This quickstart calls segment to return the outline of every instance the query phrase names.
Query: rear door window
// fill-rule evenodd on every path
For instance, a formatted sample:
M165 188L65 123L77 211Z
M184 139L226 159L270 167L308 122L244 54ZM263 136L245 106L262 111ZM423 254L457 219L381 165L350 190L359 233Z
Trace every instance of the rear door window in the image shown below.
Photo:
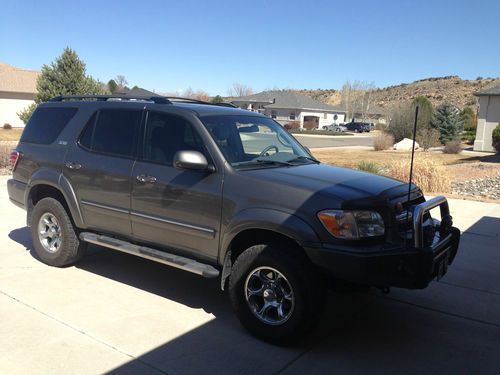
M48 107L42 107L35 110L27 124L24 130L20 141L28 143L46 144L50 144L54 142L64 128L77 112L77 108L61 107L62 108Z
M87 125L82 133L79 141L80 145L92 151L113 155L125 157L133 157L135 153L136 143L138 138L142 116L142 110L129 110L112 109L108 110L100 110L96 115L92 116Z

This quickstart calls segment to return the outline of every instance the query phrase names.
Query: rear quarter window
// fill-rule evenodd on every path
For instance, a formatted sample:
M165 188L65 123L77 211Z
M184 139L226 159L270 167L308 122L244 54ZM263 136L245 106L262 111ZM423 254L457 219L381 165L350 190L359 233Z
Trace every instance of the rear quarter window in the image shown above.
M20 140L21 142L41 144L50 144L54 142L64 128L77 112L77 108L37 108L26 125Z

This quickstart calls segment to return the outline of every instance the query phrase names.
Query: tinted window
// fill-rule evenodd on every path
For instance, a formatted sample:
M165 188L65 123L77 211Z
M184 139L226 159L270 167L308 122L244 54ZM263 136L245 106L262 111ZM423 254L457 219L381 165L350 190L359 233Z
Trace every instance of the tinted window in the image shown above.
M87 123L80 137L79 141L80 145L88 149L92 149L92 140L94 128L96 118L96 114L95 112Z
M176 152L182 150L194 150L204 153L203 143L200 137L191 124L182 118L177 116L167 114L150 112L147 120L143 159L150 161L158 162L163 164L172 165L173 158Z
M25 142L43 144L49 144L55 141L63 129L75 114L78 110L75 108L38 108L32 115L24 130L21 138L21 142Z
M93 118L90 119L80 138L80 144L85 147L91 150L119 156L133 156L135 143L139 132L142 111L126 110L101 110L97 115L97 120L94 124Z

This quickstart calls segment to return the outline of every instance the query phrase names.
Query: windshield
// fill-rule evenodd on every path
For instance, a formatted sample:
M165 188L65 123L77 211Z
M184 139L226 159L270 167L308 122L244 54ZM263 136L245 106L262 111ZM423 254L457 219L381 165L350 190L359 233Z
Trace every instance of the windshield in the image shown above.
M242 168L261 166L272 166L293 165L300 163L316 162L292 136L279 124L269 118L255 116L225 115L223 116L208 116L201 119L227 160L233 167Z

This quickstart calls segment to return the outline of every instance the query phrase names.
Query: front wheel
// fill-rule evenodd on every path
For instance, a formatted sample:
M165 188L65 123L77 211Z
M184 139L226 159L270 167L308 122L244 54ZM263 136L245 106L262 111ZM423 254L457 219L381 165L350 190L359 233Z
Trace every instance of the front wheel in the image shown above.
M251 246L238 257L233 267L229 284L229 292L233 308L243 326L260 339L277 344L287 344L292 343L310 330L321 312L324 302L325 296L319 283L310 266L298 256L278 246L269 244Z

